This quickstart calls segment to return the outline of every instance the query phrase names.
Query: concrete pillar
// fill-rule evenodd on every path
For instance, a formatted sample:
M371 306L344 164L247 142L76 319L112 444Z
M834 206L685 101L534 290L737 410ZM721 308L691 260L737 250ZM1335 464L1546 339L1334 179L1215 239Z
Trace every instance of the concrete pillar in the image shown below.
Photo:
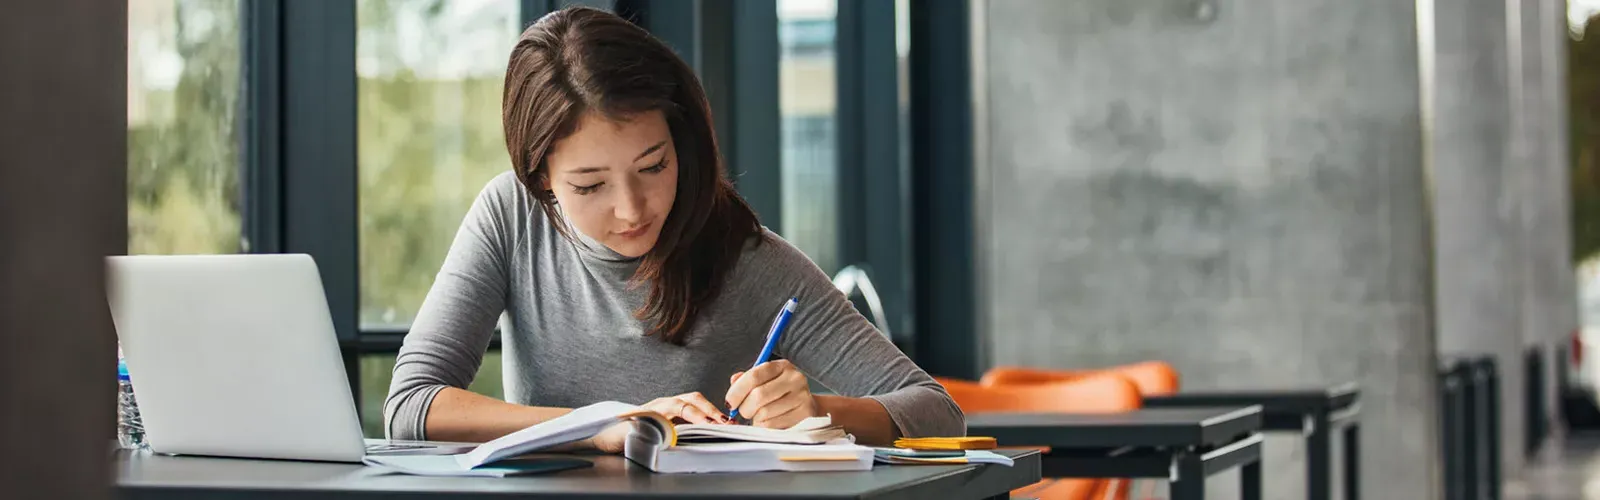
M1577 298L1575 267L1572 252L1572 214L1570 139L1568 79L1567 71L1569 31L1566 0L1541 0L1539 4L1539 41L1541 64L1541 104L1544 132L1540 138L1544 166L1540 171L1543 175L1540 216L1547 219L1544 226L1548 232L1540 235L1539 241L1547 247L1545 283L1549 288L1547 304L1553 325L1549 334L1555 344L1566 342L1578 324Z
M1547 312L1550 316L1549 345L1562 345L1570 342L1570 336L1579 326L1575 264L1572 249L1572 208L1569 102L1567 87L1568 36L1567 5L1566 0L1545 0L1540 2L1540 27L1542 106L1546 131L1541 137L1540 146L1544 152L1544 166L1539 170L1543 175L1540 217L1547 221L1541 226L1547 231L1538 235L1538 241L1546 247L1543 281L1548 291ZM1560 419L1560 393L1550 399L1553 419ZM1556 382L1565 373L1552 373L1552 391L1558 391L1559 386ZM1552 370L1566 365L1564 363L1551 363Z
M1520 257L1522 317L1521 336L1526 346L1539 346L1546 355L1546 419L1554 419L1558 411L1556 346L1565 342L1577 323L1576 294L1571 256L1570 190L1568 173L1565 74L1566 3L1560 0L1507 0L1515 9L1508 10L1510 50L1512 119L1512 167L1516 169L1513 188L1519 193Z
M1428 80L1429 111L1426 115L1431 176L1434 188L1436 287L1438 347L1442 354L1493 355L1498 361L1501 377L1502 450L1503 471L1520 471L1525 431L1524 393L1521 273L1517 272L1521 232L1518 205L1523 198L1505 180L1520 172L1510 161L1512 122L1506 0L1461 0L1434 3L1432 76Z
M1377 0L1078 0L1069 2L976 1L975 5L975 76L978 137L977 188L981 335L988 341L986 365L1016 364L1046 367L1095 367L1153 358L1175 363L1188 389L1321 385L1355 381L1362 384L1364 495L1369 498L1439 498L1431 225L1424 177L1416 3ZM1296 437L1268 439L1267 498L1300 498L1303 494L1303 451ZM1237 474L1227 473L1208 482L1219 498L1233 498Z

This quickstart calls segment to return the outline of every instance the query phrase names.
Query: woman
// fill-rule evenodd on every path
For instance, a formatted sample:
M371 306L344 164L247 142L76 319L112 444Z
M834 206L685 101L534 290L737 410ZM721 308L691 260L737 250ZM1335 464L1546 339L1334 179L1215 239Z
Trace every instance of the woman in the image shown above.
M885 444L900 436L964 435L964 417L945 391L873 328L803 253L762 227L726 177L714 138L708 103L693 71L664 44L617 16L595 9L573 8L547 15L523 33L510 58L503 99L503 120L513 171L491 181L472 206L399 354L384 414L390 438L482 442L561 415L573 408L608 399L640 404L685 422L732 423L725 413L735 408L754 425L783 428L811 416L829 415L865 444ZM507 402L466 392L502 311L510 322L502 337ZM775 314L791 296L800 304L771 361L751 369ZM621 450L625 427L618 426L583 444L613 453ZM814 395L808 389L808 374L841 396Z

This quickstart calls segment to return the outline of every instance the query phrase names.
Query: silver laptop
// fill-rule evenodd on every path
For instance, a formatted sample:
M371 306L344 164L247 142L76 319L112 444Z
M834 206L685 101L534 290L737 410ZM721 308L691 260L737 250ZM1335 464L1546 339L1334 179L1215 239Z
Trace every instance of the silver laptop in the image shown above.
M368 454L437 454L465 452L471 445L456 443L399 442L364 439L317 267L308 255L248 255L162 256L116 256L108 258L108 300L151 450L159 453L348 462L358 462Z

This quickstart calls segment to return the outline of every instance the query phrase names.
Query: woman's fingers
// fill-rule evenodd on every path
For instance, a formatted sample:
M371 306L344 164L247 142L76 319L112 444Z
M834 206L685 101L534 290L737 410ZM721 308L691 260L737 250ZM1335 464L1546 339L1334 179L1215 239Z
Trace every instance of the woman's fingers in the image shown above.
M699 420L687 417L684 418L693 422L716 423L726 423L730 421L720 408L713 404L702 394L698 392L693 392L677 396L678 399L683 401L688 404L689 408L685 409L686 413L692 411L704 420Z
M774 404L793 393L795 388L778 383L769 383L753 389L740 407L740 413L748 418L754 419L756 415L768 406Z
M805 395L791 392L787 396L771 402L763 406L751 416L752 424L760 427L779 428L788 428L808 416L803 412L798 411L805 405Z
M700 424L721 423L720 419L714 420L712 416L693 405L685 403L679 411L678 417L690 423Z
M665 398L658 398L642 405L643 408L649 410L659 413L665 416L670 420L678 418L680 402L675 398L671 397Z
M806 418L811 417L802 409L804 405L797 405L792 409L785 413L768 419L755 425L762 427L778 429L785 429L796 425Z
M756 388L762 386L775 379L787 371L793 369L793 365L786 360L778 360L760 364L743 374L735 374L735 379L732 383L725 397L729 408L738 408L742 415L748 415L749 410L745 406L745 401Z
M661 414L675 421L680 420L691 423L705 423L703 416L697 418L695 414L686 411L692 405L676 396L657 398L643 405L644 408Z

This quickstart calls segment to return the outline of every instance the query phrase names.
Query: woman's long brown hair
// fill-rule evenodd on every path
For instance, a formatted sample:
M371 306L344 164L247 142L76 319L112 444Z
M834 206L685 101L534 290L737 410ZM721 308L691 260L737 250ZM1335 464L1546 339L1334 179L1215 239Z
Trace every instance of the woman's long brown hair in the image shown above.
M612 120L624 120L641 112L662 111L676 147L679 172L676 199L664 223L657 243L643 258L631 282L650 286L647 301L634 315L649 322L649 334L682 346L700 311L719 295L725 279L745 245L762 234L758 218L730 183L717 146L707 96L691 68L666 45L642 29L613 14L592 8L575 7L548 14L524 31L510 56L503 97L503 121L506 142L516 175L540 205L547 218L568 238L567 224L562 223L553 194L544 189L550 174L545 160L553 144L573 133L582 114L595 111Z

